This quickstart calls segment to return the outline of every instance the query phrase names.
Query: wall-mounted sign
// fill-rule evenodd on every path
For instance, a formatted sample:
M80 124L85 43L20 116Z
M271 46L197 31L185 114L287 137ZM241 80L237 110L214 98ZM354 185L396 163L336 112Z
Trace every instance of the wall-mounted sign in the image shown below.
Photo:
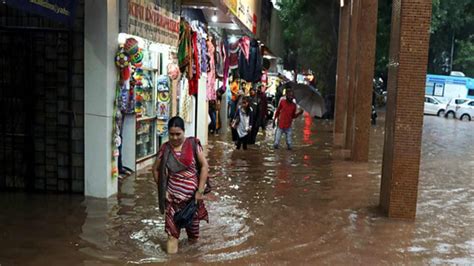
M179 38L179 16L158 6L151 1L141 0L128 0L128 33L134 35L156 42L173 46L177 46Z
M225 6L227 6L227 7L231 12L233 14L236 16L237 16L238 0L225 0L223 1Z
M71 25L73 23L75 15L75 11L77 4L77 0L6 0L6 4L25 11L33 13L58 21Z
M257 32L257 17L256 13L257 9L257 4L255 0L238 0L237 17L252 33L256 34Z

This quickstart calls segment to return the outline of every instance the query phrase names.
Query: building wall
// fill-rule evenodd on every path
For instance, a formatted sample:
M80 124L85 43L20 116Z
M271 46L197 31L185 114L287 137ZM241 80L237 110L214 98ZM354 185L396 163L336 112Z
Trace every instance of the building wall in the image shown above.
M31 45L26 55L30 62L18 62L18 64L30 64L22 68L24 78L31 80L31 87L24 89L33 105L29 112L26 105L24 110L27 117L26 121L30 138L28 142L33 154L25 158L27 167L32 166L32 173L19 178L25 181L12 186L19 189L28 189L46 191L71 192L83 193L84 189L84 83L83 24L84 13L83 9L84 1L80 0L78 6L74 26L69 30L65 25L3 5L0 9L0 25L9 29L12 34L12 42L19 38L29 41ZM0 66L1 68L12 66ZM19 150L15 152L24 152Z

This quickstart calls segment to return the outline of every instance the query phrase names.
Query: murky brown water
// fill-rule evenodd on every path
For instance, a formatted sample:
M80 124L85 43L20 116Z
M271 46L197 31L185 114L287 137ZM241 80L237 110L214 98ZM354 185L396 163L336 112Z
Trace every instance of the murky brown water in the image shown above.
M411 264L442 263L474 264L474 146L473 123L426 116L425 121L417 216L415 223L385 219L378 211L383 135L383 126L373 127L369 163L355 164L344 160L339 151L332 148L331 123L302 118L296 122L294 151L282 149L275 152L271 148L272 132L258 136L259 143L247 151L236 151L225 136L211 138L208 155L218 200L209 202L210 224L202 223L200 243L188 246L183 233L179 255L168 256L161 248L165 242L163 219L158 213L155 187L149 173L144 171L123 181L119 196L109 200L87 199L78 196L6 194L0 195L0 264L4 265L17 264L94 265L101 264L178 263L229 262L237 264Z

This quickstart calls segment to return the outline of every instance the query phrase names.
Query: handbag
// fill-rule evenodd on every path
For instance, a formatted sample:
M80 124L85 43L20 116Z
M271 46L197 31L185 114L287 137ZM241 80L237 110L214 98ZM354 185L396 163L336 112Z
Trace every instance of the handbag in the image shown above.
M236 129L240 122L240 116L238 111L235 116L231 121L231 128Z
M176 225L179 229L184 228L186 228L190 226L194 217L197 211L197 204L194 195L193 196L189 202L187 203L185 207L174 214L173 219Z

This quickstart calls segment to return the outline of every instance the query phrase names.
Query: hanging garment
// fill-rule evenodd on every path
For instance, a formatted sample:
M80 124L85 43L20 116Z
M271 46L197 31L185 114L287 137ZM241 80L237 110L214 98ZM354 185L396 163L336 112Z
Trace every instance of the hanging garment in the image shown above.
M230 44L229 49L229 69L231 70L236 69L239 67L239 63L240 47L238 42L237 42L233 44Z
M225 39L224 41L222 49L223 47L224 58L223 56L224 61L223 76L223 86L226 86L229 73L230 62L229 55L229 45L227 41Z
M209 55L209 70L207 74L207 99L210 100L215 100L216 98L216 94L215 83L216 79L215 74L215 62L214 58L215 48L211 40L207 40L207 48Z
M247 36L243 36L239 41L239 45L241 53L244 55L247 61L249 60L250 52L250 43L251 39Z
M240 78L248 82L260 82L262 74L262 58L258 42L253 38L250 43L249 60L246 59L243 53L240 54L239 61L239 70Z
M182 101L182 110L180 110L180 115L186 123L191 123L193 120L192 112L193 112L192 96L187 93L184 93L182 99L180 97L180 101ZM186 83L183 79L183 88L185 92L186 90L187 89L188 89L189 92L189 88L187 88L186 87Z
M217 41L216 45L217 49L215 49L215 66L216 76L219 78L223 78L225 54L223 43L221 41Z
M192 51L191 32L191 28L189 24L183 19L181 19L180 26L179 42L178 51L178 62L180 70L189 80L192 76Z
M199 43L200 41L201 60L201 72L204 73L208 72L209 70L209 59L210 53L208 50L207 38L207 34L203 28L201 26L200 31L200 38Z
M189 95L197 95L198 91L198 84L200 76L199 50L198 45L197 32L193 32L192 35L192 49L193 53L192 68L193 74L191 79L189 79L189 92L188 90Z

